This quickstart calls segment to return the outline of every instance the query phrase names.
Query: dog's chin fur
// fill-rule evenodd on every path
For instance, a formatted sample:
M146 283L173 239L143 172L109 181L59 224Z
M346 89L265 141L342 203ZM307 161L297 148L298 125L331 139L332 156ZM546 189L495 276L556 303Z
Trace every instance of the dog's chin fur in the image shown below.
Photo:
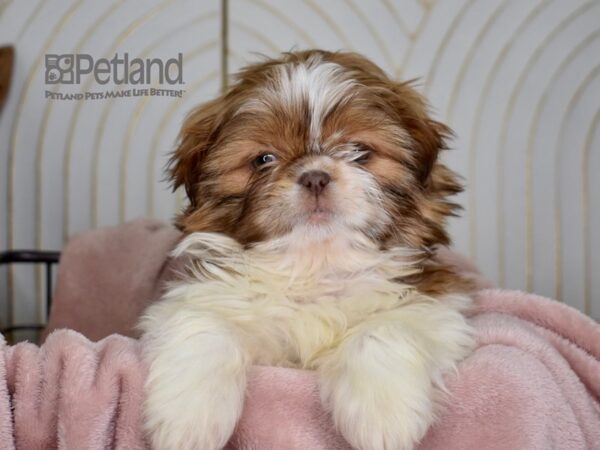
M358 55L315 51L290 54L246 69L225 96L190 115L171 167L175 185L185 184L191 204L177 222L187 235L173 253L181 268L162 300L148 308L141 320L143 352L148 368L144 425L154 449L220 449L229 441L243 408L247 369L250 364L277 365L318 371L322 400L342 435L357 450L412 449L435 419L443 388L443 378L473 347L472 332L462 313L469 305L468 287L451 269L435 262L435 246L448 243L443 221L457 208L445 197L461 190L452 173L436 160L447 129L428 118L421 98L405 85L394 84L374 65ZM313 199L299 184L298 178L309 170L323 170L332 176L330 185ZM278 155L274 164L258 169L250 164L262 147ZM368 142L369 160L353 160L360 139ZM267 132L277 115L287 117L279 137ZM369 110L376 121L363 120ZM256 127L267 131L257 137Z

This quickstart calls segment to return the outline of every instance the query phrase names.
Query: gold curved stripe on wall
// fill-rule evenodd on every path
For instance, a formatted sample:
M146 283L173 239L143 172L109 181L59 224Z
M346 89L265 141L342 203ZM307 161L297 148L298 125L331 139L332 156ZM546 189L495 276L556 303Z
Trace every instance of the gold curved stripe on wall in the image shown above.
M396 65L394 59L387 46L384 40L377 30L377 28L369 21L367 16L363 15L356 5L352 0L343 0L355 14L364 24L366 28L372 36L378 46L381 50L389 68L395 71Z
M469 205L476 205L476 200L474 196L476 183L475 178L477 156L476 147L476 134L481 128L481 122L483 114L483 109L491 88L495 82L499 71L513 45L535 18L539 15L548 4L550 0L544 0L529 12L514 32L503 45L486 77L476 108L475 119L471 132L468 151L469 171ZM505 236L504 199L503 195L504 185L504 177L503 164L497 163L497 188L498 246L498 263L499 271L498 283L501 288L505 283L505 255L504 242ZM476 248L476 240L477 229L475 216L469 234L472 248Z
M154 176L157 157L158 158L160 137L164 132L164 130L174 114L183 102L183 98L175 98L161 119L158 126L155 131L152 138L151 151L148 159L147 170L147 190L148 194L147 213L150 217L155 217L155 211L154 207L155 199L155 191L156 181ZM188 98L204 84L218 77L218 70L213 71L196 81L185 91Z
M474 0L469 0L462 5L458 12L453 18L449 28L445 33L441 41L441 45L437 49L431 65L425 80L424 89L425 94L427 95L437 74L439 63L443 54L445 53L450 42L460 23L468 11L474 4ZM469 196L467 212L469 236L469 255L471 259L476 260L476 242L475 238L476 228L476 216L475 205L472 203L473 189L469 189Z
M21 39L25 31L26 31L42 9L41 4L43 0L39 0L37 4L33 7L32 11L25 20L15 40L18 43ZM42 312L42 310L44 302L41 301L42 295L42 269L40 266L36 272L36 295L38 299L38 308L37 310L38 318L43 324L43 319L39 319ZM3 4L3 8L0 8L0 16L4 13L3 9L9 6L13 2L9 0ZM9 224L7 220L6 224L8 229ZM12 313L9 312L9 317L12 317ZM7 296L11 298L11 295Z
M491 70L482 92L475 115L475 121L469 151L469 161L471 173L475 172L477 152L476 153L475 131L480 129L483 112L484 99L488 97L491 87L495 83L496 77L501 65L504 61L513 45L531 23L549 4L549 0L544 0L531 10L524 20L512 35L507 43L502 49ZM506 282L506 254L505 250L506 236L505 199L504 193L505 187L505 161L503 152L496 152L496 158L497 208L496 206L498 221L498 282L500 287L504 286Z
M42 205L43 165L44 145L50 115L51 115L54 105L54 101L46 101L42 117L40 129L38 136L36 148L35 168L36 172L35 185L36 186L35 207L36 239L36 248L40 249L44 248L42 236L43 232ZM80 53L83 46L89 39L97 29L101 23L105 21L117 8L118 4L124 1L118 0L112 4L102 15L95 20L75 46L73 53ZM45 310L45 299L41 289L42 285L43 268L38 266L37 276L38 322L43 323L46 317ZM56 93L62 86L58 84L53 86L52 91Z
M305 0L305 3L325 21L325 22L338 37L346 49L350 49L352 47L349 40L345 34L342 30L335 22L317 3L312 0Z
M92 181L91 186L92 226L94 228L98 226L98 210L99 186L99 168L100 148L110 110L114 104L114 97L105 102L100 118L99 123L96 129L94 143L92 149ZM125 181L123 178L126 174L126 167L119 167L120 180L119 189L119 220L122 224L125 214ZM164 42L164 37L159 37L142 51L140 55L142 59L147 57L151 51ZM216 16L216 13L209 13L210 16ZM125 148L125 153L128 153L129 149ZM158 86L153 83L152 88ZM202 21L205 16L201 16ZM114 49L118 47L115 44Z
M524 83L532 67L538 62L546 47L572 22L587 12L594 4L594 2L588 2L578 7L559 22L541 41L539 45L535 48L527 62L521 71L519 76L510 94L508 105L503 115L498 151L504 162L504 155L508 134L508 124L516 106L516 102L523 88ZM531 184L527 179L527 170L525 183L526 187L525 205L526 231L526 278L527 290L531 291L533 287L533 239L530 239L531 233L529 233L530 227L529 221L532 215L531 192L526 191Z
M258 41L262 43L269 51L276 55L282 51L278 46L262 33L244 24L244 23L233 20L232 19L231 24L237 28L254 37ZM273 56L272 54L268 56Z
M587 132L585 140L581 169L582 208L583 232L584 268L584 310L586 314L591 314L591 289L592 270L591 251L591 232L589 210L589 193L590 185L589 181L590 161L591 148L594 135L600 128L600 109L598 109Z
M430 10L426 8L426 13L422 17L418 24L414 33L410 37L411 43L406 51L405 55L403 56L400 64L397 68L395 75L397 78L401 78L403 74L411 60L414 52L415 45L421 35L422 32L425 28L431 16Z
M475 38L472 40L465 57L461 63L458 75L454 81L450 93L450 97L446 111L446 119L449 123L453 123L453 116L456 105L458 94L462 88L463 83L466 76L467 70L471 65L471 63L477 51L480 47L486 35L497 21L502 14L506 9L509 4L505 1L500 3L496 7L483 23Z
M141 115L151 98L147 96L140 99L136 105L133 113L130 117L126 129L126 133L123 140L119 169L119 219L121 223L126 222L126 214L127 206L126 197L127 175L127 168L129 164L129 158L133 134L138 125ZM184 55L184 61L188 62L211 48L217 47L218 41L211 41L196 48ZM165 40L163 36L154 44L145 49L142 57L146 56L154 49ZM215 16L214 14L200 16L191 24L186 26L196 25ZM178 97L176 97L170 102L174 103ZM159 86L155 82L152 87Z
M541 100L537 103L532 122L533 126L530 129L528 143L526 149L526 162L525 166L526 174L528 199L529 205L532 205L533 165L533 150L542 111L546 103L550 90L562 73L579 53L580 53L592 42L600 35L600 29L598 29L573 48L561 62L558 68L553 74L542 95ZM562 284L561 280L562 260L562 253L560 236L561 232L560 211L560 203L555 195L554 202L555 238L555 268L554 273L555 279L554 296L557 300L562 301ZM533 223L533 215L532 208L528 208L528 240L533 241L534 228Z
M446 112L446 120L451 124L453 121L453 115L458 92L464 80L469 62L471 62L485 35L497 20L508 5L506 2L500 2L485 21L471 45L464 59L461 63L460 70L451 90L451 95ZM476 189L475 184L475 174L473 170L473 161L469 160L469 164L468 181L469 185L468 194L468 209L467 213L469 218L469 252L472 259L476 260L477 256L477 217L476 213L477 207L475 193ZM473 139L474 128L471 129L471 139Z
M396 8L390 0L382 0L385 7L398 25L404 35L405 35L410 39L408 40L413 40L414 34L410 29L399 13Z
M453 18L451 24L442 37L441 43L436 50L433 60L425 79L424 88L424 92L426 95L429 91L436 75L441 57L445 52L452 37L458 28L458 24L462 21L466 13L474 3L474 0L467 0L461 7L457 13Z
M126 172L128 164L130 149L130 142L133 132L142 113L151 97L144 97L137 102L134 112L129 119L127 129L123 143L119 169L119 222L124 223L126 214ZM205 13L196 17L182 25L178 26L178 31L201 24L203 22L217 17L217 11ZM168 36L162 35L156 39L141 52L140 57L145 58L154 50L168 39L174 37L174 34L169 32ZM215 40L201 46L184 56L184 61L188 61L207 49L218 45ZM108 115L108 111L113 104L113 99L109 100L102 113ZM150 88L155 88L159 85L154 82ZM94 150L99 152L99 148ZM133 127L132 122L136 124Z
M27 18L24 23L20 31L17 36L16 41L20 41L24 33L29 27L31 24L36 18L42 9L41 3L42 5L43 0L39 0L39 2L34 6L33 10Z
M406 67L408 62L412 56L415 44L430 16L430 8L423 7L424 11L414 31L411 31L403 20L393 4L388 0L383 0L385 6L390 12L390 13L409 40L409 44L404 54L400 59L399 64L395 65L394 74L393 74L395 78L400 79Z
M294 21L289 18L272 5L266 3L262 0L254 0L251 2L267 11L275 17L281 20L289 28L299 35L310 47L315 48L319 46L313 38L307 33Z
M67 130L67 143L66 150L63 162L64 179L63 188L63 242L67 241L69 234L69 222L70 206L69 202L70 180L70 169L73 150L73 145L74 131L76 128L83 102L77 102ZM131 22L113 41L109 50L103 57L109 57L127 37L138 29L145 22L159 13L171 4L174 0L164 0L164 1ZM93 81L90 77L79 91L83 92L88 91ZM92 203L91 207L93 218L97 214L96 205Z
M58 35L64 27L72 18L79 7L83 4L83 0L80 0L75 3L62 15L57 23L52 29L49 36L44 46L37 56L30 68L23 86L21 90L17 104L13 123L11 129L9 141L8 168L9 167L8 177L7 202L8 219L7 230L7 242L9 250L14 248L14 220L15 216L14 205L15 155L18 144L17 134L25 102L30 91L35 74L38 73L45 55ZM8 315L10 319L10 323L14 323L14 270L13 265L9 265L7 281L8 289Z
M557 232L556 242L562 242L559 234L562 227L562 208L560 198L560 193L562 185L559 170L559 166L561 154L560 152L561 148L570 148L567 146L562 146L566 132L568 118L572 116L574 109L579 102L591 83L597 78L600 73L600 64L597 64L586 76L577 89L569 101L567 108L567 112L564 114L554 152L555 167L554 180L555 196L557 208L556 210ZM585 225L582 221L582 235L585 239L586 232ZM583 205L585 201L582 196L582 217L586 217L583 213ZM586 295L584 293L584 306L588 303ZM587 281L585 279L585 268L584 271L584 292ZM557 273L561 273L561 268L559 265ZM585 249L583 249L584 261L586 260L585 255ZM589 315L589 311L584 311ZM583 150L585 155L585 146Z

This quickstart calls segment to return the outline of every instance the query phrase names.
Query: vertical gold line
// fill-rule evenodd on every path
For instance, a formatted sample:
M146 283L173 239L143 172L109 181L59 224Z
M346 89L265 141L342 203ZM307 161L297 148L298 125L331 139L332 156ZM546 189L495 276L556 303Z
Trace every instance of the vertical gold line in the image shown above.
M593 138L600 125L600 108L596 112L586 136L584 147L584 154L582 160L581 172L582 190L582 209L584 248L584 259L585 263L584 282L584 310L587 315L591 314L591 280L592 276L591 265L591 253L590 249L591 243L590 221L589 212L589 162Z
M225 93L227 89L228 85L229 68L228 67L229 38L229 31L228 27L229 23L229 0L221 0L221 56L221 93Z

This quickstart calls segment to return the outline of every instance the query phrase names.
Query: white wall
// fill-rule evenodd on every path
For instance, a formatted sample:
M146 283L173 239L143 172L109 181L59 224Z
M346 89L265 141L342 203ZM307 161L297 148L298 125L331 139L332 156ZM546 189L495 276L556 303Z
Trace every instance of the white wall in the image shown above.
M16 46L16 63L9 97L0 116L0 248L59 249L71 234L94 227L116 224L141 215L170 219L183 200L181 195L171 195L161 173L185 111L220 91L222 66L231 72L254 58L252 51L270 55L294 48L354 49L367 55L393 75L402 79L421 78L421 90L429 97L438 117L448 122L457 133L453 151L446 155L448 163L464 176L469 189L460 199L465 208L462 218L451 223L456 247L473 258L487 275L502 286L533 291L562 300L598 318L600 310L600 236L600 150L600 1L472 0L285 0L229 0L226 14L223 2L216 0L116 1L88 2L69 0L14 1L0 3L0 43ZM96 58L112 56L115 52L144 57L170 57L183 52L185 91L183 98L155 97L86 101L53 101L44 99L44 54L49 53L90 53ZM29 322L43 319L43 276L30 267L0 268L0 325L6 324L8 310L16 321ZM85 83L75 89L81 91L116 88ZM222 42L221 19L226 25L227 42ZM73 86L57 90L73 92Z

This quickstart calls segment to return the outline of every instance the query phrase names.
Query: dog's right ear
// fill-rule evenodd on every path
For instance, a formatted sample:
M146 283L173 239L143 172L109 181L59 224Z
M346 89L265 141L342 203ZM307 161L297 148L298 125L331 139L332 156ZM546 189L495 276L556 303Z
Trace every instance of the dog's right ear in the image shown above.
M200 180L202 162L205 156L213 145L218 135L223 107L223 101L220 97L192 110L186 118L179 134L177 148L172 154L168 164L168 172L174 190L184 185L186 193L192 207L197 206L198 198L197 185Z

